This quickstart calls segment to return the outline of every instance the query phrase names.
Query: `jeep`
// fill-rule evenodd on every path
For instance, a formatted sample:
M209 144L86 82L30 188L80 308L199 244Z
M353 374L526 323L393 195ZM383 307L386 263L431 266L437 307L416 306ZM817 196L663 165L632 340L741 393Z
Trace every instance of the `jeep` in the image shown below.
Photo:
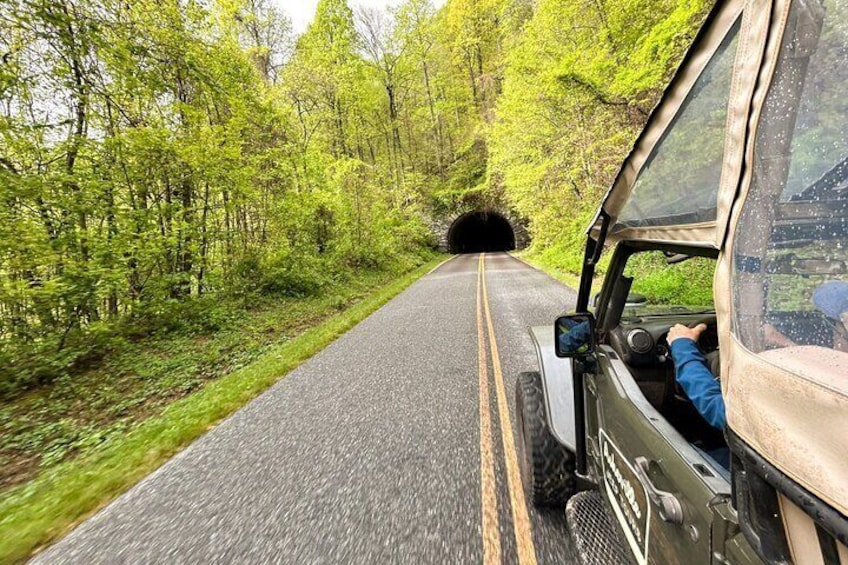
M841 87L848 84L848 4L841 0L721 1L714 7L616 177L588 230L575 312L558 317L553 326L531 328L540 370L519 375L516 392L520 466L525 489L536 506L564 506L570 537L581 563L848 563L848 293L848 98ZM678 384L667 338L670 327L677 324L707 324L698 344L721 389L728 424L720 430L707 423ZM657 300L647 280L656 275L678 284L663 294L683 300ZM609 256L599 294L592 298L598 264Z

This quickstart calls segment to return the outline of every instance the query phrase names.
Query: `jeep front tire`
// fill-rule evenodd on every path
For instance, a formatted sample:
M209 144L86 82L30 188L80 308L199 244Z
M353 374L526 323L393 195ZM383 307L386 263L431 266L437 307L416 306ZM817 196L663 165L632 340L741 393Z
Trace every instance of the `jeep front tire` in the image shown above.
M525 490L536 506L545 507L563 507L576 490L574 471L574 454L555 439L549 428L541 376L538 372L524 372L519 375L516 384L516 406L518 425L519 459Z

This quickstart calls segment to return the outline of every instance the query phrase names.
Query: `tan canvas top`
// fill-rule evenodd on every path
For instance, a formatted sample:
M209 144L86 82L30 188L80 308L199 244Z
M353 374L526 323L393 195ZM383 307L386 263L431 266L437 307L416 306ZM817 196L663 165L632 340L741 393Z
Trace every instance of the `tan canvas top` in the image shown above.
M848 154L842 91L848 76L842 51L848 38L848 7L835 0L775 0L746 7L750 44L760 42L760 60L745 123L749 134L740 148L727 149L727 159L732 162L742 153L736 188L731 191L729 179L723 179L721 206L727 210L726 235L715 240L722 247L714 283L721 352L722 385L729 427L752 448L799 484L844 515L848 515L848 467L844 464L848 446L848 353L844 348L839 310L848 296L833 293L824 301L819 293L828 285L846 285L846 268L841 256L848 234L845 185L845 160ZM798 345L785 347L768 341L766 329L789 332L801 330Z
M809 346L790 347L752 354L736 341L734 348L733 367L739 378L726 379L725 386L729 426L764 457L788 474L806 489L842 513L848 515L848 467L845 463L845 455L848 451L848 433L845 426L848 409L848 354L821 347Z

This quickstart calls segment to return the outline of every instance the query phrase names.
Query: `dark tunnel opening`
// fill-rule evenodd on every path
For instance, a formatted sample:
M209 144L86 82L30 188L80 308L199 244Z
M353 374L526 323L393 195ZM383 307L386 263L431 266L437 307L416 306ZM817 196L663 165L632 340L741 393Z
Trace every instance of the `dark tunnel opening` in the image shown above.
M503 216L495 212L477 211L464 214L455 220L448 231L448 249L451 254L505 251L515 250L516 246L515 233L509 221Z

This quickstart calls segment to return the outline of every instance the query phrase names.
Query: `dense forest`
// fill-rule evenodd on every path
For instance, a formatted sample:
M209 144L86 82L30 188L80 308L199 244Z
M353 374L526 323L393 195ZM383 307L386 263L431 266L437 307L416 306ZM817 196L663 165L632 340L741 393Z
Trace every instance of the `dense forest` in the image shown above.
M583 229L707 12L707 0L449 0L437 10L429 0L408 0L387 10L365 9L340 0L321 0L309 29L297 36L279 2L259 0L0 0L0 392L18 436L4 427L3 460L37 467L45 445L63 445L52 461L78 449L79 432L62 441L57 426L78 429L79 376L124 350L139 358L137 343L190 333L194 349L201 349L208 335L229 327L228 349L247 339L228 320L263 300L283 300L287 312L297 312L298 301L320 296L343 309L349 297L338 289L399 276L432 258L436 239L432 226L460 210L496 208L524 221L532 242L530 253L545 264L578 271ZM67 410L46 427L32 423L47 412L27 395L63 383ZM161 395L164 402L195 389L204 379L195 379ZM212 376L232 367L208 348ZM96 376L99 382L137 369L119 366Z
M71 367L119 324L149 327L187 310L180 306L208 294L256 293L311 294L339 273L406 261L434 242L428 227L433 218L464 206L508 207L527 220L536 252L552 253L574 270L579 235L704 14L706 2L623 0L451 0L438 12L427 0L410 0L388 11L349 7L344 0L322 0L309 30L295 38L285 13L270 0L151 1L71 0L4 0L0 6L0 108L0 242L0 388L7 391L47 380Z

